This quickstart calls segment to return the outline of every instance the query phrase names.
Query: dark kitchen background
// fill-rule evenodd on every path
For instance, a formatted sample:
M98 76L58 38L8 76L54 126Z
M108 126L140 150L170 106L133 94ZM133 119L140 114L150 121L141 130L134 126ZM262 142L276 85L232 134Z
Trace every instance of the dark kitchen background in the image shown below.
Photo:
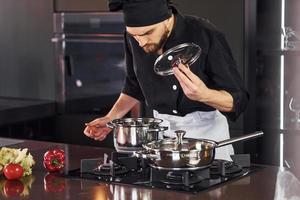
M62 0L46 1L32 0L22 1L12 0L8 1L0 0L0 126L1 136L99 146L113 147L112 136L102 142L93 141L82 134L84 123L103 115L110 109L120 92L125 74L124 65L122 34L123 26L122 15L108 13L105 0ZM300 23L299 19L300 1L296 0L223 0L173 0L184 14L195 15L206 18L217 26L226 35L238 65L238 69L251 96L251 100L246 112L235 122L230 122L230 131L232 137L262 129L265 134L263 138L235 145L236 153L250 153L253 162L265 164L295 167L300 165L300 158L296 154L300 149L298 144L300 140L300 93L298 88L300 81ZM145 116L150 112L142 105L141 113Z

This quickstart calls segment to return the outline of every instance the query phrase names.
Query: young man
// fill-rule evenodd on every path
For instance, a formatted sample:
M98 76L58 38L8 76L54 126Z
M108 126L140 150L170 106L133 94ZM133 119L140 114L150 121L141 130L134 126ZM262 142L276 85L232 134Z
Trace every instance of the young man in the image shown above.
M123 10L126 29L124 36L127 74L123 90L119 98L109 113L104 117L96 119L87 124L83 134L96 140L103 140L110 131L105 124L114 119L121 118L132 108L141 101L154 110L154 117L165 120L163 125L169 126L169 131L164 134L173 138L175 130L186 130L186 137L211 139L217 141L228 139L229 133L227 119L221 112L234 121L245 110L249 97L236 68L236 64L232 56L231 51L222 33L218 31L207 21L194 16L182 16L168 0L110 0L109 5L111 11ZM198 60L190 66L179 65L173 68L174 76L161 76L156 74L153 69L154 63L158 56L167 50L182 43L194 43L200 46L202 51ZM216 149L216 158L220 158L230 160L230 155L234 153L232 145Z

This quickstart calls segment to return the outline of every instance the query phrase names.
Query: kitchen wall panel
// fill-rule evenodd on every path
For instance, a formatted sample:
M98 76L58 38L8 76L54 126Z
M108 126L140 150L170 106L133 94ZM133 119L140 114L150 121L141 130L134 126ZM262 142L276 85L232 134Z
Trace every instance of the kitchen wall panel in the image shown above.
M9 0L0 0L0 47L0 96L19 97L25 98L44 99L55 100L55 70L53 59L53 47L51 43L52 31L52 19L53 5L52 1L26 0L27 1Z
M300 2L296 0L283 1L281 0L265 0L263 1L258 1L257 36L257 40L256 91L257 104L256 109L257 114L256 123L257 128L264 130L265 134L264 138L259 145L258 152L259 162L266 164L280 165L292 168L299 167L299 156L295 152L299 151L299 144L300 117L298 114L300 110L299 96L300 72L299 64L300 60L300 29L299 16ZM282 8L282 2L286 3ZM284 39L282 45L280 39Z

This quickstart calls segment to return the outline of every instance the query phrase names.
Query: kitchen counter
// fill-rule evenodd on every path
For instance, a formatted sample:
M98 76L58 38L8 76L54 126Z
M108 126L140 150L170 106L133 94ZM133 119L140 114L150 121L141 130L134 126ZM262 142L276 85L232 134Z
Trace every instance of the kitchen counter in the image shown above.
M231 181L213 188L194 194L158 189L152 189L127 185L123 185L107 183L103 183L99 181L87 180L76 178L67 178L49 174L45 170L42 165L43 153L50 149L57 148L65 149L66 155L66 164L65 171L80 168L80 159L95 158L103 157L104 153L109 153L113 150L103 148L73 145L45 142L25 140L24 141L16 140L16 144L11 145L10 147L23 148L28 148L35 160L36 164L33 169L33 174L20 181L13 182L5 180L4 177L0 177L0 199L9 199L52 200L59 199L86 200L90 199L99 200L110 200L141 199L145 200L152 199L158 200L174 198L182 200L205 199L214 199L231 200L235 199L252 200L256 200L261 199L265 200L274 199L275 193L284 195L276 199L291 199L293 196L300 195L297 189L300 185L298 180L300 176L300 171L296 170L292 172L279 170L279 167L267 166L263 169L240 179ZM284 184L276 179L285 180ZM289 190L280 189L279 185ZM281 184L276 186L276 181ZM19 192L22 196L18 196Z
M0 126L3 125L15 123L30 120L39 119L44 117L53 116L55 115L56 111L56 106L54 101L46 100L26 99L20 98L4 97L0 97Z

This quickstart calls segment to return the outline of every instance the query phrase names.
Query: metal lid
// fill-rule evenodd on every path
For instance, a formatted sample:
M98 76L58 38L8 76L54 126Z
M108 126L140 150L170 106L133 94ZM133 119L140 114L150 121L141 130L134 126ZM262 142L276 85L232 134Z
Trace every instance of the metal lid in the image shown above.
M194 151L192 150L200 151L202 150L214 148L217 144L213 141L205 139L201 139L183 138L186 132L182 130L177 130L176 132L175 130L176 136L176 138L172 139L163 139L155 141L153 141L147 144L143 145L143 146L146 150L157 151L172 151L172 152L176 151L180 152L185 151Z
M157 58L154 65L154 70L158 75L165 76L173 74L173 67L177 67L180 63L190 66L198 59L201 53L201 48L197 45L193 43L185 43L178 45L169 49Z
M131 127L135 127L133 126L139 127L150 126L157 125L163 121L162 119L154 118L122 118L120 119L116 119L111 121L111 124L113 124L113 126Z

